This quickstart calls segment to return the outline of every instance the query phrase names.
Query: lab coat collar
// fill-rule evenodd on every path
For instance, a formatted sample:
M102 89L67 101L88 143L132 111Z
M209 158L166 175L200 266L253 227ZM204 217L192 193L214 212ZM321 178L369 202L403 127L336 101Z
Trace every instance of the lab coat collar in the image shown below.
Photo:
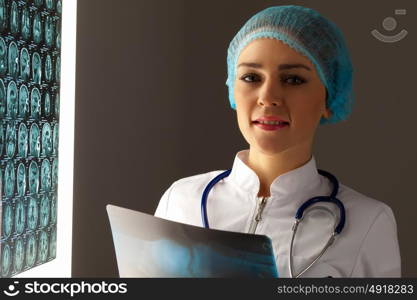
M321 177L317 170L314 155L308 162L297 168L283 174L274 179L270 187L270 193L272 198L280 198L283 202L286 199L290 200L291 197L284 197L288 195L302 195L310 192L318 187L321 182ZM260 186L260 182L257 175L246 163L249 151L250 150L243 150L236 154L231 173L229 176L230 180L236 184L241 188L254 197L257 197Z

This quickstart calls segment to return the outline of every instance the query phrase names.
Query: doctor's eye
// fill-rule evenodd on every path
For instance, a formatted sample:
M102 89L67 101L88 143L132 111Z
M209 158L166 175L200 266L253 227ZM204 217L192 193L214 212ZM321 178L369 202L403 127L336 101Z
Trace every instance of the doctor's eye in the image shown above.
M242 76L241 75L240 80L241 80L248 83L255 82L256 82L260 81L260 77L258 75L254 74L246 74Z
M301 77L297 75L286 75L288 76L283 76L282 81L291 85L300 85L307 82L306 80Z

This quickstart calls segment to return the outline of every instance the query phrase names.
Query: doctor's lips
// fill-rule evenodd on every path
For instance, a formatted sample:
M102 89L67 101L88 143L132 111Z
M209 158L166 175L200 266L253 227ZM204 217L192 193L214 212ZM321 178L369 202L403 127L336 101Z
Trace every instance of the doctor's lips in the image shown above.
M264 116L252 121L253 124L258 127L265 130L277 130L289 126L289 122L275 116Z

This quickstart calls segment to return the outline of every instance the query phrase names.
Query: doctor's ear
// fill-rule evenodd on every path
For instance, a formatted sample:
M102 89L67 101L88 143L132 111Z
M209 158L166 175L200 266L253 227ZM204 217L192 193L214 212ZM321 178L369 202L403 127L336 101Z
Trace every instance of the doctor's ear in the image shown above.
M323 118L328 119L330 118L332 114L330 109L328 108L326 108L322 115Z
M330 109L329 109L327 104L328 102L328 93L326 88L326 100L325 98L326 107L322 115L323 118L328 119L330 118L332 114Z

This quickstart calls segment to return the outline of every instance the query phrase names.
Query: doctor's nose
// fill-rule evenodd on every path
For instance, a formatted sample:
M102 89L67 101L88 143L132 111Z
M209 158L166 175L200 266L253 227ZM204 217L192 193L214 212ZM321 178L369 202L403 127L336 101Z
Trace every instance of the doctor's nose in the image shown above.
M265 83L263 87L261 89L258 96L257 104L261 106L278 106L282 105L283 101L283 97L282 92L281 92L279 87L273 85L275 84L271 83Z

